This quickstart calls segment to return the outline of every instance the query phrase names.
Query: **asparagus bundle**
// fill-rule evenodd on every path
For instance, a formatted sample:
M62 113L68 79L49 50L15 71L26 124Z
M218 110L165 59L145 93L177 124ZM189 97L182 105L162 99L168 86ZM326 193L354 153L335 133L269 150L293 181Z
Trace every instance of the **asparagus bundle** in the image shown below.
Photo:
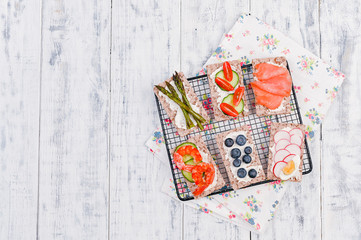
M187 129L189 129L195 126L191 119L190 118L189 114L188 113L185 109L181 108L182 111L186 120ZM173 97L177 98L180 101L179 97L176 91L172 85L168 82L166 82L166 84L169 89L173 95ZM184 100L183 101L184 103Z
M179 78L178 73L176 73L176 75L172 77L178 89L182 96L182 101L179 97L176 91L173 86L169 83L167 82L166 84L170 91L159 85L155 86L157 89L167 96L177 104L180 106L185 117L188 129L194 127L194 125L191 119L190 118L189 114L193 116L193 117L197 123L197 125L202 131L203 129L202 123L206 122L206 120L199 114L192 109L190 104L186 96L185 90L183 84Z
M178 89L182 96L183 101L187 106L191 108L191 106L186 96L185 90L182 81L181 81L177 72L174 72L177 74L173 75L173 79ZM198 127L202 130L204 129L202 125L202 122L197 119L195 119Z

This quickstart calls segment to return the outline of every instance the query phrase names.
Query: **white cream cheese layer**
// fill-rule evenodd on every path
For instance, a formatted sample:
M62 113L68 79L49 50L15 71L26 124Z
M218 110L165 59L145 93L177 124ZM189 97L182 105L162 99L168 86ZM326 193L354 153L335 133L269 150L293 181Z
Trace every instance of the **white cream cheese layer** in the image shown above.
M252 151L255 151L251 144L249 144L248 140L244 146L239 146L236 142L236 140L237 136L243 134L246 138L246 132L241 131L239 132L233 132L227 135L224 139L230 138L234 140L234 145L231 147L227 147L223 141L223 146L226 152L226 156L225 157L229 160L230 164L231 171L235 178L239 182L247 182L253 179L248 176L248 171L254 168L257 172L257 177L260 172L262 168L262 166L261 165L257 165L251 166L250 165L254 159L252 159L251 163L247 164L242 161L242 157L244 154L244 148L248 146L252 147ZM242 154L240 158L241 162L241 166L239 167L234 167L233 162L234 158L232 158L230 153L233 148L237 148L241 150ZM239 178L237 174L237 172L239 168L243 168L247 171L247 175L243 178Z
M183 129L187 129L186 121L183 113L179 105L177 104L167 96L161 92L159 91L160 96L161 96L165 97L166 101L170 106L171 110L176 111L175 121L174 124L179 128ZM173 80L170 83L175 89L180 99L182 99L182 96L178 90ZM196 106L191 103L190 104L192 108L195 112L200 113L200 109ZM195 124L195 121L192 115L190 115L190 117L194 124ZM189 97L187 95L187 97L189 101Z

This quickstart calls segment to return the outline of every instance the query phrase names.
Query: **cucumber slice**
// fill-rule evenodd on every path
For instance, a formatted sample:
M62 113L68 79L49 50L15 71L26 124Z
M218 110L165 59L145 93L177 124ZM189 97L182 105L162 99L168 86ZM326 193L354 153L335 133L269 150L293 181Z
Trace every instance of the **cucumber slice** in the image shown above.
M177 146L175 150L173 151L175 152L181 147L189 145L197 149L197 147L194 143L186 142L184 143L183 143Z
M226 103L230 105L236 109L236 110L239 114L243 111L244 107L244 103L243 98L241 101L238 106L234 106L233 103L233 95L235 94L229 94L228 96L223 99L222 103Z
M184 163L185 162L192 161L195 159L190 155L184 155L183 158Z
M194 181L192 177L192 173L187 171L182 170L182 172L181 170L183 176L190 182L194 183ZM185 163L185 164L190 165L196 165L193 160L194 159L190 160L186 162Z
M239 81L239 76L236 72L232 70L233 76L233 78L231 82L230 83L234 88L236 87ZM223 70L219 71L215 76L215 77L219 77L223 79L225 79ZM220 87L221 89L225 91L225 90Z

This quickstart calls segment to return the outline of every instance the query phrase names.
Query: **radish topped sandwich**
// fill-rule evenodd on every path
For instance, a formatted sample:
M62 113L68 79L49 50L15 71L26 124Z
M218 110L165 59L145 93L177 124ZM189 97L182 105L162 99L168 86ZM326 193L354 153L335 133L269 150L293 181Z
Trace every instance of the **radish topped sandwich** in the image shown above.
M173 160L178 169L181 170L183 176L186 180L187 185L190 190L196 199L206 196L217 190L218 190L225 186L225 183L222 176L211 155L206 145L199 134L195 136L190 138L185 142L179 145L174 149L172 150L173 156Z
M216 121L228 120L240 116L247 116L249 113L249 111L246 100L244 96L245 91L245 87L243 83L242 70L240 62L241 61L235 60L227 62L211 64L206 66L210 89L213 107L214 114Z
M165 81L154 87L154 91L163 107L167 113L173 124L176 128L180 136L185 136L189 134L197 128L203 130L203 125L209 122L210 119L198 98L193 89L182 72L177 73L171 78Z
M271 123L269 151L268 169L267 178L274 180L287 180L300 182L302 178L303 158L303 154L305 139L305 126L301 124L285 123Z

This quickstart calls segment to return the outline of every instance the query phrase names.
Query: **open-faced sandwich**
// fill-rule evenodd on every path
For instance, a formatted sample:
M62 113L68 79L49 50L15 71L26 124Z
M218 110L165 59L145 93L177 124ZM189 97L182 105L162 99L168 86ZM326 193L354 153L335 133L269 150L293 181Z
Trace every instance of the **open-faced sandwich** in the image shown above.
M282 57L273 58L253 59L252 61L254 81L251 84L255 96L256 110L256 115L261 116L285 114L289 114L291 112L290 97L292 89L292 79L287 67L287 59Z
M173 160L177 168L181 170L182 174L186 180L188 188L192 193L196 199L206 196L217 190L218 190L225 186L225 183L222 176L211 155L206 145L200 135L195 136L190 138L185 142L181 144L172 150Z
M249 112L248 106L245 99L244 95L245 91L245 87L243 83L242 70L240 62L241 61L235 60L227 62L211 64L206 66L209 83L214 114L216 121L228 120L240 116L247 116Z
M276 180L280 180L301 181L302 177L303 159L303 152L305 140L305 126L301 124L285 123L271 123L270 139L269 148L269 155L267 177L269 179Z
M173 124L176 128L180 136L185 136L189 134L197 128L197 127L203 130L203 125L209 122L210 119L198 98L193 89L182 72L178 73L177 73L171 78L165 81L154 87L154 91L163 107L167 113Z
M230 181L231 185L234 190L251 185L251 184L265 180L266 178L253 141L248 124L235 129L225 132L216 135L216 140Z

